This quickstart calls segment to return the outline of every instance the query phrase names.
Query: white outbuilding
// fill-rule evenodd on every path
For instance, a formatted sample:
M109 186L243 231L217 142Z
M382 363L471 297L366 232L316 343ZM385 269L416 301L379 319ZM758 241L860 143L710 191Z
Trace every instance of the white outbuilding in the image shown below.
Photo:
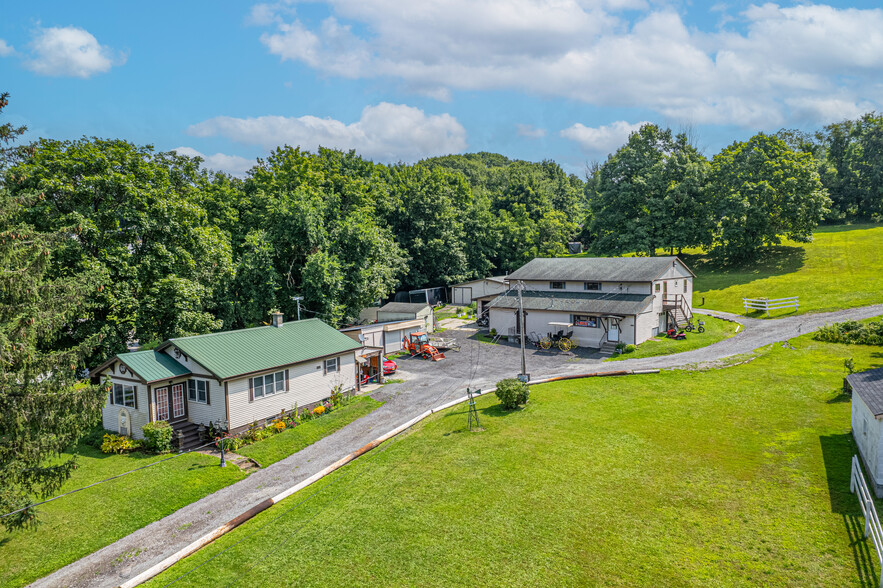
M883 433L883 368L847 375L847 385L852 391L852 402L851 421L853 434L866 470L871 479L873 490L878 498L883 498Z

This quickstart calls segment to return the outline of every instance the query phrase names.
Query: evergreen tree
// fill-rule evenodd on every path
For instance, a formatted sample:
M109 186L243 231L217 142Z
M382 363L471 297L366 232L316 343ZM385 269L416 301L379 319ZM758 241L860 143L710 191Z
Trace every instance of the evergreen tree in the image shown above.
M70 226L51 232L40 232L21 220L23 210L44 198L43 194L20 192L12 197L6 183L16 179L4 175L0 180L0 515L24 509L0 520L7 529L33 527L37 521L36 509L26 507L38 497L46 497L58 491L76 466L76 457L59 459L62 452L71 447L98 419L106 396L102 387L86 384L79 379L96 337L69 344L60 344L60 340L69 341L64 335L79 321L89 296L96 292L96 282L88 271L69 276L49 277L48 272L61 243L77 237L77 226ZM0 137L4 144L4 161L10 152L6 146L25 130L3 125ZM0 112L7 103L7 94L0 96ZM19 149L17 157L27 157L27 150Z

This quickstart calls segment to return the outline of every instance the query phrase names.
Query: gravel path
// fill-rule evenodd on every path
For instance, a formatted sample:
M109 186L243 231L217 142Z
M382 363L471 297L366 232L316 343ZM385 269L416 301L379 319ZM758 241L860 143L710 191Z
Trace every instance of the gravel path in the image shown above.
M399 371L395 377L406 379L403 383L386 385L371 396L386 403L380 408L282 461L253 473L247 478L187 506L36 582L33 586L115 586L145 570L254 505L292 486L388 431L430 408L464 395L466 387L487 388L503 378L512 376L520 371L520 354L517 345L479 343L473 337L475 329L463 328L444 332L445 337L457 337L463 345L460 352L446 352L447 359L438 363L404 357L399 359ZM535 378L603 371L666 368L713 362L730 356L748 353L762 346L810 332L827 323L883 315L882 304L821 314L809 314L773 320L750 319L726 313L693 309L699 313L735 320L744 326L736 336L706 347L682 353L602 364L600 355L580 350L579 355L529 349L527 356L527 371Z

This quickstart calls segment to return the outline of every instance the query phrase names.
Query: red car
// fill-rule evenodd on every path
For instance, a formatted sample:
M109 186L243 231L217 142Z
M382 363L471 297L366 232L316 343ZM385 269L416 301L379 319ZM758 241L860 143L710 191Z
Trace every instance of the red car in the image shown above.
M396 372L397 368L397 364L393 361L386 357L383 357L383 375L385 376L390 375Z

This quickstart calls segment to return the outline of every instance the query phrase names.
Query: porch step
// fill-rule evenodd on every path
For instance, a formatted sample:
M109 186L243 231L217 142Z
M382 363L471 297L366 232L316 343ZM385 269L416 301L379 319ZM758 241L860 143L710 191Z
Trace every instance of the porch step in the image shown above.
M201 439L199 433L199 428L197 424L185 421L181 423L174 423L172 426L174 431L173 442L181 451L188 451L204 444Z
M599 351L601 355L605 357L609 357L613 355L616 349L617 343L613 342L606 341L603 342Z

